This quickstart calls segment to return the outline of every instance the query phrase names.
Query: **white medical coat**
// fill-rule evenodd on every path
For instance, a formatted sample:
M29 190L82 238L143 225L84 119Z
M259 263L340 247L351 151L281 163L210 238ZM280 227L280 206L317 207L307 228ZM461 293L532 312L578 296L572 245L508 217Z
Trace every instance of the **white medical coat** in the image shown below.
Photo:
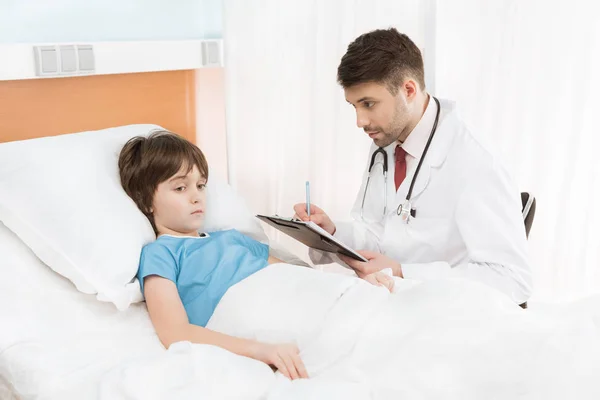
M404 277L422 280L454 277L470 279L484 283L505 293L518 304L525 302L531 295L532 279L529 264L525 229L521 211L520 193L496 158L469 131L459 118L452 102L440 100L441 109L438 127L415 183L412 195L412 208L416 209L416 216L406 225L395 212L404 201L415 171L410 171L396 192L394 184L394 143L385 148L389 162L387 185L387 214L383 217L384 180L380 163L373 168L365 203L364 218L361 218L361 208L371 156L377 148L373 143L370 151L361 186L351 213L353 220L349 222L336 222L335 236L354 249L377 251L390 257L401 264ZM327 254L311 250L311 259L318 264L333 261Z

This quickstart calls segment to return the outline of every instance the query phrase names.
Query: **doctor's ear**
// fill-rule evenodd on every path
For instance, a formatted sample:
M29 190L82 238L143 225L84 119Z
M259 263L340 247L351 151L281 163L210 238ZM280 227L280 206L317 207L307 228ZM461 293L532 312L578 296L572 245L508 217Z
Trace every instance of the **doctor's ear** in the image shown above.
M417 97L416 96L419 91L420 91L420 87L418 83L413 79L409 77L403 84L401 88L401 91L403 91L407 100L412 100Z

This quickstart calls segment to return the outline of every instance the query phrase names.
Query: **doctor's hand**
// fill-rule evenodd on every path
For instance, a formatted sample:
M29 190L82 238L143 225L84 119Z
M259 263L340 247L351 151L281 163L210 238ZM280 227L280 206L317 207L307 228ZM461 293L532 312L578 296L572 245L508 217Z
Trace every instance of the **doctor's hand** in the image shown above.
M311 203L310 205L311 213L310 217L308 216L306 207L306 203L299 203L294 206L294 210L295 212L294 217L303 221L312 221L330 234L333 235L336 229L335 225L324 211L317 206Z
M359 277L363 279L365 277L387 268L391 268L394 276L403 278L401 264L390 258L380 253L365 250L357 252L365 258L369 261L367 262L362 262L346 256L339 255L340 259L355 271Z
M391 292L393 292L394 284L395 283L392 277L389 276L383 272L376 272L370 275L362 276L358 276L362 279L376 286L383 286L387 288Z

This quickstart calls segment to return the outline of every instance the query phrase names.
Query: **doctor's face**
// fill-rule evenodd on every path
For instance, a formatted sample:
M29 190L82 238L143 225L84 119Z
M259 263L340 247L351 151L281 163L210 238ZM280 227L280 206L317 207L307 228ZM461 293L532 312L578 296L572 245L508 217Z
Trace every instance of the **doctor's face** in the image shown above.
M407 128L411 119L411 109L406 96L403 90L399 90L397 95L393 96L384 84L372 82L367 83L360 83L344 89L346 100L356 109L357 126L365 131L377 146L381 147L385 147L401 138L405 137Z

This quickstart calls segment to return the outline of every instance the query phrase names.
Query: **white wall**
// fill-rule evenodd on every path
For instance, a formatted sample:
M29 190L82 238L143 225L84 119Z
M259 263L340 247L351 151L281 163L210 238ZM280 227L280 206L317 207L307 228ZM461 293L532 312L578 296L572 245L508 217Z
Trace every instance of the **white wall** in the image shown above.
M225 73L224 68L204 68L196 70L196 112L197 142L205 155L209 164L212 177L216 176L224 181L228 180L227 140L226 135L225 90Z
M223 34L223 22L224 18L223 11L224 7L223 0L196 0L201 3L201 11L202 9L201 17L203 34L203 38L210 39L222 38Z
M0 43L99 41L173 40L213 38L221 37L222 29L222 13L221 0L66 0L0 0Z

